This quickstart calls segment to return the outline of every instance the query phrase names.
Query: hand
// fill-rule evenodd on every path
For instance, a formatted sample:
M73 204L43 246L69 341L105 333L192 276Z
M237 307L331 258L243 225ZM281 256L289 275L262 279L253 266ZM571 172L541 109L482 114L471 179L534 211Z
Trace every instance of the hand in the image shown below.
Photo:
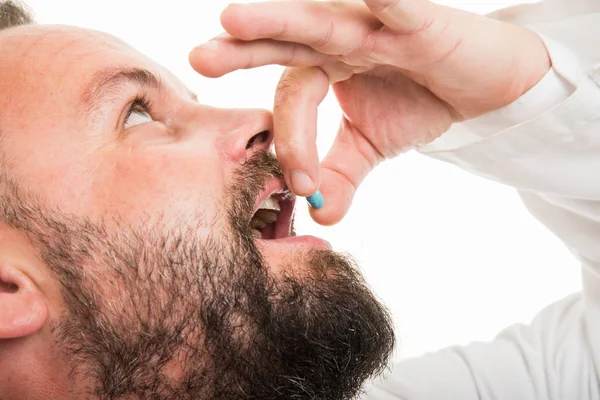
M455 122L475 117L513 102L540 80L551 66L547 50L538 36L523 28L481 16L440 6L425 0L365 0L361 2L279 1L228 6L222 13L221 22L227 33L211 40L212 46L200 46L190 53L190 63L200 73L209 77L218 77L235 70L274 64L287 66L276 91L274 107L275 148L289 187L299 195L310 195L319 187L325 198L325 207L311 210L312 219L322 224L334 224L344 216L361 181L380 162L413 147L430 142L446 131ZM320 165L316 148L316 126L317 108L332 85L344 115L334 144Z

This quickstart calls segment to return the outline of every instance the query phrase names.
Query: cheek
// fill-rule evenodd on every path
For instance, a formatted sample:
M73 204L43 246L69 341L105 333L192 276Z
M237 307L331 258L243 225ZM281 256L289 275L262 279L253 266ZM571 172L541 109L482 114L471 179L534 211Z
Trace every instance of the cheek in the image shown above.
M29 126L19 130L13 128L2 145L3 151L16 161L10 165L8 174L15 177L20 188L30 191L45 205L51 208L59 208L65 212L78 213L78 204L87 204L91 183L89 171L91 170L86 159L89 144L74 136L63 132L82 131L78 126L65 126L56 121L57 128L52 129L53 118L48 123L32 117ZM35 128L36 124L44 128Z
M149 218L163 217L164 222L188 221L199 217L206 227L221 219L218 204L222 203L225 184L223 166L216 155L191 154L185 151L150 151L146 150L129 152L127 157L115 157L113 164L109 165L95 186L95 201L99 211L104 217L118 215L134 224L141 219L147 224Z

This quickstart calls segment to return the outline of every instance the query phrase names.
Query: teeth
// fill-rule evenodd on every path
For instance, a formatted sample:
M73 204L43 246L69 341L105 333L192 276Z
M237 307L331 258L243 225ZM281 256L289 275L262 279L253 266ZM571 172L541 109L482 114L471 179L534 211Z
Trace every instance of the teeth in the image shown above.
M267 224L269 224L273 223L277 221L278 216L277 212L262 209L257 211L255 215L254 219L259 219L263 221Z
M270 197L258 207L260 208L255 214L250 222L251 234L257 238L262 238L262 233L259 231L264 228L268 225L276 222L278 218L278 213L281 209L278 200Z
M280 205L277 199L273 198L274 197L270 197L262 203L259 207L259 209L273 210L277 211L281 211Z
M256 229L261 229L267 226L267 222L259 218L255 217L251 220L250 227Z
M251 229L251 232L254 237L258 238L262 238L262 233L256 229Z

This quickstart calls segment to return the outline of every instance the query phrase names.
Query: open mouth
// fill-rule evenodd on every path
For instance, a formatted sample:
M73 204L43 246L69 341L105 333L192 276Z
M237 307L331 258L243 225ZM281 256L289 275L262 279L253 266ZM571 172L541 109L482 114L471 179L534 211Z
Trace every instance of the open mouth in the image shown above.
M275 189L269 194L268 192L264 193L262 197L267 196L257 207L255 212L249 223L251 233L258 239L269 240L286 238L294 235L292 228L292 223L295 200L295 196L285 188L281 187Z

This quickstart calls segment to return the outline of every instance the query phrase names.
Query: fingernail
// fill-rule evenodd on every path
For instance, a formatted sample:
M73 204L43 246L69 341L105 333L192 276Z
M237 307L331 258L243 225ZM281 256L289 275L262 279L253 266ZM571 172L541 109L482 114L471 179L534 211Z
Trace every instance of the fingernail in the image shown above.
M324 205L324 199L319 190L312 195L307 197L307 200L309 204L312 208L318 209L323 207Z
M314 189L314 183L308 175L303 172L299 171L292 171L290 175L291 182L293 190L297 193L311 193Z
M205 49L213 51L217 51L218 50L220 46L218 41L214 40L212 40L200 46L204 49Z

